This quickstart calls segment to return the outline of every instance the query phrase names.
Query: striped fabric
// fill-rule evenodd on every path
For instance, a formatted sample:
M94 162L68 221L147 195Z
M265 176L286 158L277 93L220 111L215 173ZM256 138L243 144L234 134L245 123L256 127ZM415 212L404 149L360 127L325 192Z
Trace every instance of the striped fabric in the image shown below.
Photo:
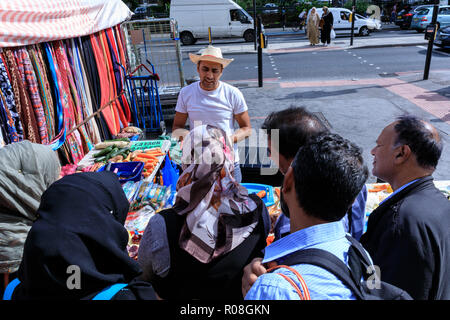
M55 117L53 109L53 98L51 94L51 90L50 85L48 81L47 74L48 72L43 59L42 54L37 45L35 45L28 47L28 52L34 68L36 77L38 82L41 99L46 119L47 129L50 142L54 138L55 134Z
M0 0L0 47L5 47L22 46L32 44L76 37L92 34L99 31L116 25L130 18L132 13L126 5L120 0L19 0Z
M27 51L25 48L17 48L14 52L18 66L22 76L22 81L28 92L31 104L32 104L42 144L49 144L48 130L47 129L46 119L43 106L41 100L38 83L33 69L32 64Z

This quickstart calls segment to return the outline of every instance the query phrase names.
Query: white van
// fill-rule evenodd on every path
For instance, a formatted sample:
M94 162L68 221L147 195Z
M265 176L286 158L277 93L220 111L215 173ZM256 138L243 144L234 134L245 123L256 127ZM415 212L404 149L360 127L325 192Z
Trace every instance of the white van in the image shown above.
M334 8L329 8L329 12L333 14L333 28L336 34L337 35L350 34L352 22L350 20L351 10L344 8L336 8L332 7ZM376 29L371 21L364 19L358 18L355 13L356 19L355 17L354 30L354 34L358 34L362 36L368 36L371 30ZM321 18L323 12L323 8L317 8L316 11Z
M170 18L177 20L181 42L185 45L194 44L197 39L205 38L208 39L209 35L208 30L211 26L211 37L213 38L243 37L245 41L252 42L255 36L253 20L248 13L232 0L172 0L170 7Z

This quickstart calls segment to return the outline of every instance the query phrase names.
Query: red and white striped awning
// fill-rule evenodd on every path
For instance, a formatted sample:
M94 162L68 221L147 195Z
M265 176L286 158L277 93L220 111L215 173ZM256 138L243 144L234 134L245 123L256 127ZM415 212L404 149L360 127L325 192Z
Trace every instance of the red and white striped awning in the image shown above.
M96 32L116 25L130 18L132 13L126 5L120 0L0 0L0 47L7 47L20 46L88 35Z

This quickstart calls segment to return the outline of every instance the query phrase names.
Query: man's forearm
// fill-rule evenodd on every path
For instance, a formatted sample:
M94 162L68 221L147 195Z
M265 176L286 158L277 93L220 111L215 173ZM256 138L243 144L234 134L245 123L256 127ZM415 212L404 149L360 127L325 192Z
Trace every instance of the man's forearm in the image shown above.
M242 127L235 131L233 135L231 137L233 143L236 143L243 140L251 135L251 127Z

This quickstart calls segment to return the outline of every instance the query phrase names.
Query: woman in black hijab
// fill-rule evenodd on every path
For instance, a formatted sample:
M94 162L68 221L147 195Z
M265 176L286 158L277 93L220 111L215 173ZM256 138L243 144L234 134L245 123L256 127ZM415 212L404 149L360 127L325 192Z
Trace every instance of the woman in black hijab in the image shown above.
M128 234L124 227L129 205L116 175L111 172L93 173L89 172L66 176L53 184L44 192L38 212L38 218L31 228L25 243L23 258L18 273L19 284L12 295L12 300L49 299L92 299L99 293L111 286L120 283L128 285L113 296L111 300L157 299L151 285L138 279L141 272L138 264L129 257L126 249Z

